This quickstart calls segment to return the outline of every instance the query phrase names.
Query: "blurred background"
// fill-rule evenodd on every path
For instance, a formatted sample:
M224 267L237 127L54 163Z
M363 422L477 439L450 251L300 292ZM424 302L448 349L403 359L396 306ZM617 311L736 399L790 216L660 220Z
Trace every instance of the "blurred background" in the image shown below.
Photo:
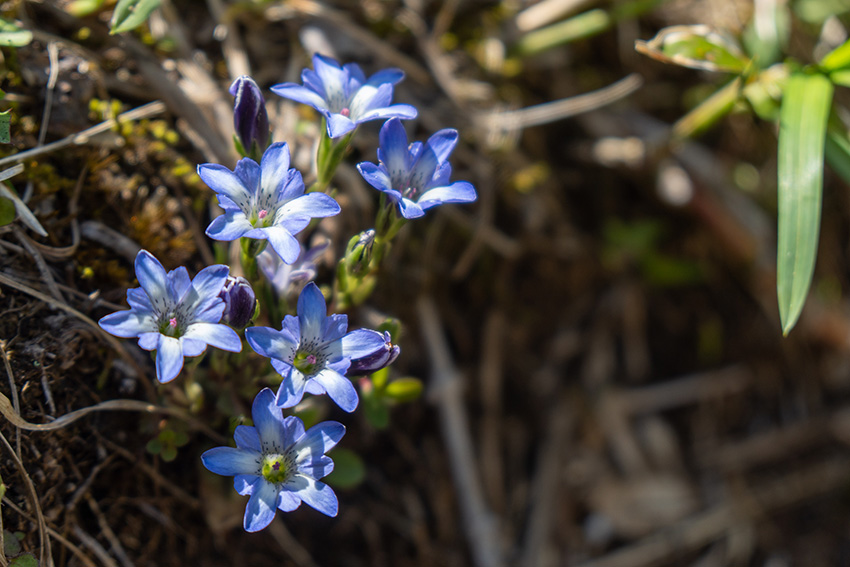
M104 565L448 566L829 566L850 564L850 343L849 194L842 177L826 167L816 273L798 325L783 339L776 294L777 123L781 81L766 71L772 64L811 65L848 38L850 3L845 0L481 0L324 2L310 0L164 1L133 31L109 35L115 1L0 1L3 107L10 113L10 143L0 145L2 168L21 162L26 170L9 181L49 236L40 236L20 220L0 228L0 390L4 395L0 465L5 564ZM437 207L402 230L368 306L348 313L357 327L390 315L400 318L402 354L390 374L420 378L425 390L417 400L392 405L383 428L363 414L321 410L346 424L347 476L335 479L341 514L329 519L304 506L255 535L241 530L245 499L200 466L200 453L227 440L234 416L246 414L266 365L224 375L208 359L200 365L207 382L155 384L152 360L131 341L110 341L92 322L123 306L126 288L136 286L131 261L142 246L171 269L185 264L192 274L214 261L216 251L203 232L211 217L211 193L194 173L197 163L234 164L231 83L239 75L251 74L266 94L274 139L293 146L294 165L308 172L320 127L315 112L269 93L272 84L297 81L315 51L361 66L368 75L390 66L406 72L393 101L417 106L420 117L405 124L411 140L424 140L440 128L457 128L461 140L452 157L453 178L472 181L480 196L474 205ZM327 280L349 236L369 227L378 201L352 164L375 160L379 123L362 125L335 182L344 213L320 225L332 243L317 278ZM717 33L761 70L757 73L730 73L700 51L687 68L650 41L665 27L700 24ZM14 419L42 425L70 412L120 398L177 408L182 413L92 412L75 422L43 431L20 429ZM756 87L745 96L727 87L739 76ZM836 114L848 100L844 87L835 87ZM29 31L29 42L8 38Z

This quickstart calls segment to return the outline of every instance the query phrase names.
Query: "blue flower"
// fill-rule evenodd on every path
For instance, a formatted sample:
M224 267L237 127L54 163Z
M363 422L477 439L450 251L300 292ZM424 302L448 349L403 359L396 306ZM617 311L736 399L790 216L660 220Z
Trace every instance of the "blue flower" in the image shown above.
M226 476L234 476L234 487L240 495L250 495L243 522L245 531L255 532L267 527L274 518L277 509L287 512L297 509L302 501L320 512L332 517L338 514L338 500L330 487L318 480L333 471L333 462L325 453L336 445L345 433L345 428L341 423L331 421L319 423L305 432L303 422L295 416L283 417L272 390L265 388L255 398L252 408L254 426L238 425L233 435L238 447L215 447L201 455L202 464L213 473Z
M301 174L290 166L290 154L287 144L282 142L273 144L266 150L259 165L250 158L240 159L234 171L217 164L203 164L198 167L198 174L207 185L218 194L218 200L225 213L213 220L206 231L207 236L217 240L230 241L243 237L268 241L284 262L293 263L300 253L300 244L294 235L308 226L312 218L333 216L340 212L340 207L334 199L323 193L306 193Z
M244 329L253 319L258 308L256 295L248 280L243 277L228 276L219 295L225 304L221 321L235 329Z
M366 329L360 329L347 333L347 316L343 314L326 315L327 309L323 295L317 286L311 282L302 291L297 304L297 316L285 315L280 331L266 327L249 327L245 332L248 343L260 355L270 358L272 366L284 378L277 393L277 405L286 408L294 406L301 401L305 391L316 395L326 393L343 411L352 412L360 401L353 385L345 376L352 359L365 357L384 347L384 340L382 334Z
M167 272L156 258L145 250L140 250L135 261L136 275L141 287L127 290L127 301L132 309L117 312L101 318L98 324L107 332L122 338L139 338L138 345L148 351L156 350L156 378L163 383L173 380L182 368L185 356L193 357L202 354L208 345L232 352L240 352L243 344L234 330L220 323L225 304L219 296L230 269L224 265L213 265L202 270L191 281L185 266Z
M392 68L380 71L367 79L359 66L353 63L340 66L337 61L316 53L313 57L313 70L307 69L302 70L303 86L292 83L284 83L271 87L271 91L285 98L309 105L326 117L329 138L338 138L352 131L363 122L394 117L406 119L417 117L417 110L412 106L404 104L392 105L393 86L404 78L402 70Z
M361 375L370 374L388 366L396 360L400 353L400 346L392 344L392 339L390 333L386 331L381 335L383 343L373 352L363 357L356 358L352 358L348 373L352 375ZM377 331L369 331L379 334Z
M302 252L296 261L291 264L283 263L277 255L268 251L264 251L257 256L257 263L262 273L269 281L278 298L286 299L290 294L297 295L304 285L316 277L318 261L330 244L330 241L326 240L306 250L302 247Z
M255 143L258 152L264 151L268 145L269 133L269 122L264 99L256 82L250 76L242 75L234 81L229 90L230 94L235 97L234 110L234 129L245 153L250 155Z
M389 119L380 130L379 166L369 162L361 162L357 167L362 176L370 185L383 192L398 206L402 216L407 219L421 217L429 208L445 203L461 203L474 201L477 197L475 189L469 182L461 181L450 183L451 169L448 159L458 140L458 132L453 129L440 130L430 137L425 144L415 142L409 145L404 127L398 119Z

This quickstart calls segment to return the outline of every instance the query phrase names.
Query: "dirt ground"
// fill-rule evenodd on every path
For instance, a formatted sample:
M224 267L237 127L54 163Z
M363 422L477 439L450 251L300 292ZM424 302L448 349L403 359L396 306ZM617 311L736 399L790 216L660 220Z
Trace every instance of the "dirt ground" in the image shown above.
M530 56L515 55L521 2L166 1L141 31L109 36L110 6L81 20L63 11L68 1L5 1L0 12L35 33L29 46L2 49L3 107L12 109L12 143L0 145L0 158L63 140L70 143L20 160L25 172L9 180L49 234L42 238L19 222L0 228L0 374L2 514L6 540L18 531L21 549L0 555L0 565L30 552L42 565L93 566L548 566L850 566L850 305L850 199L844 182L827 170L819 255L813 289L800 322L787 338L781 337L775 291L776 125L737 111L694 140L669 146L669 126L725 80L722 76L666 65L636 53L632 45L670 24L707 23L739 33L753 9L746 1L671 1L592 36ZM360 485L337 489L341 513L330 519L304 505L255 535L241 527L246 499L201 466L200 453L228 441L231 418L249 413L251 398L268 379L265 362L251 359L237 370L219 371L209 355L200 365L201 395L184 378L159 386L149 354L98 329L97 319L125 306L126 288L135 286L132 260L141 246L171 269L185 264L194 275L220 252L204 234L214 196L195 174L197 163L233 164L230 84L239 74L251 74L266 93L275 138L294 146L294 165L309 172L316 115L267 91L272 84L296 80L316 50L359 64L369 73L392 65L406 71L393 99L420 109L407 129L414 140L451 126L461 133L452 178L472 181L480 197L474 205L441 207L403 229L368 306L348 313L358 327L390 313L405 325L393 376L417 376L426 383L422 399L393 408L389 428L377 430L358 413L324 410L349 428L341 446L359 455L367 469ZM335 178L343 214L321 224L339 254L351 234L368 227L378 200L351 164L374 159L379 124L361 127L352 154ZM151 452L149 442L167 430L178 439L173 461ZM795 30L790 51L803 54L815 39L805 27ZM533 116L516 111L551 101L570 101ZM326 261L318 276L328 282L334 266Z

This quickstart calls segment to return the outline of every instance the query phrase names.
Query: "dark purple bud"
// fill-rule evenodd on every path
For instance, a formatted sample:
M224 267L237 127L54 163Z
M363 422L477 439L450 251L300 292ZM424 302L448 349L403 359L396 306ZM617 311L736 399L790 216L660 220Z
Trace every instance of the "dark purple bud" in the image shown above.
M228 276L219 296L226 303L221 322L237 329L245 328L254 318L257 304L255 294L248 281L242 277Z
M400 347L391 343L391 336L389 332L383 332L384 344L372 353L366 356L352 360L349 368L347 374L354 375L368 374L382 369L388 366L397 359L400 353ZM376 330L372 332L378 333Z
M252 155L253 143L257 144L258 151L261 155L268 145L269 131L269 122L264 99L258 85L251 77L244 75L235 80L228 91L235 97L234 112L234 124L235 130L245 152L248 156Z

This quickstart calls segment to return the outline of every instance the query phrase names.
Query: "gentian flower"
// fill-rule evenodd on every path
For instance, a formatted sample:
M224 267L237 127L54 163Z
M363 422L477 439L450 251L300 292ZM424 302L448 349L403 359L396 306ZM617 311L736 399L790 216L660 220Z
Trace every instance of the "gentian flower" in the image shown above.
M234 110L234 126L237 137L246 155L251 155L255 143L259 152L263 152L268 145L269 133L269 122L264 99L256 82L250 76L244 75L236 79L231 86L228 92L235 97Z
M326 118L328 137L338 138L352 131L361 123L373 120L380 120L393 117L411 119L418 115L414 106L403 104L392 105L393 86L404 78L404 74L401 70L393 68L382 70L367 79L359 66L353 63L342 65L330 58L316 53L313 57L313 70L303 69L302 76L303 86L292 83L284 83L271 87L271 91L283 97L311 106Z
M318 480L333 471L333 462L325 453L336 445L345 433L345 428L341 423L331 421L319 423L305 432L303 422L295 416L284 417L271 390L265 387L255 398L252 408L253 426L239 425L233 434L237 447L216 447L202 454L201 459L204 466L213 473L226 476L234 476L234 486L239 495L250 495L243 522L245 531L255 532L267 527L274 518L277 509L287 512L297 509L302 501L320 512L332 517L338 514L338 501L331 488Z
M316 277L319 258L330 245L330 241L326 240L307 250L303 248L297 260L291 264L283 263L277 255L266 250L257 256L257 263L263 275L267 278L278 297L285 298L291 294L295 295L300 291L301 287Z
M198 166L198 174L207 185L218 194L218 200L225 213L213 220L206 231L207 236L217 240L231 241L242 237L266 240L285 263L292 263L297 259L301 249L298 240L293 236L308 226L312 218L333 216L341 212L338 203L330 196L317 192L306 194L301 173L290 167L290 154L287 144L282 142L273 144L266 150L259 165L250 158L240 159L234 171L217 164L203 164Z
M363 357L352 359L348 372L349 375L354 375L369 374L385 368L394 362L400 354L400 347L393 344L390 333L385 331L382 336L383 344L373 352ZM369 331L379 335L381 334L376 331Z
M451 169L448 158L458 142L458 132L453 129L440 130L430 137L425 144L415 142L409 145L404 127L398 119L390 119L381 128L379 137L380 147L378 151L379 165L364 161L356 166L364 179L375 188L385 193L392 202L397 204L401 215L407 219L421 217L429 208L445 203L461 203L474 201L477 197L475 189L469 182L461 181L450 183Z
M225 306L222 317L222 322L236 329L243 329L251 322L258 307L255 293L248 280L243 277L228 276L219 295L224 302Z
M244 332L248 343L258 354L270 358L272 366L284 378L277 393L277 405L286 408L294 406L300 402L305 391L314 394L326 393L343 411L352 412L356 407L359 400L354 386L345 375L353 358L360 358L368 355L383 347L384 342L382 334L366 329L360 329L347 333L347 316L343 314L326 315L327 309L324 297L318 287L312 281L302 291L297 302L297 316L285 315L280 331L266 327L250 327Z
M182 368L185 356L193 357L202 354L208 345L232 352L241 352L241 340L234 330L220 323L225 303L219 296L230 269L224 265L214 265L203 269L191 281L185 266L167 272L156 258L145 250L140 250L135 261L135 271L141 287L127 290L127 301L132 309L117 312L101 318L98 324L109 333L122 338L139 337L139 347L149 351L156 350L156 378L163 383L173 380Z

